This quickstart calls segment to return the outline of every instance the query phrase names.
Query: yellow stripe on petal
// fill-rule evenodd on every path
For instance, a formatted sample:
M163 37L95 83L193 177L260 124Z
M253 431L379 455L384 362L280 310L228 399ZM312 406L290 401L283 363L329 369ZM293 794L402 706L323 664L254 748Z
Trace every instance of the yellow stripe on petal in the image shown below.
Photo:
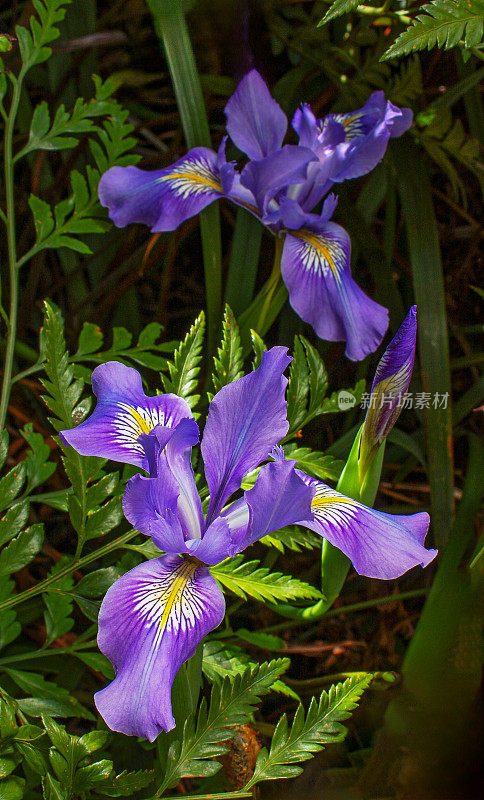
M348 498L336 496L330 497L314 497L311 503L311 508L314 513L323 508L332 505L336 504L349 505L357 505L356 501L354 501Z
M326 523L331 523L339 525L346 524L352 520L360 507L359 503L338 493L336 495L330 487L319 483L311 503L311 509L315 517Z
M160 597L160 601L165 603L160 622L160 633L166 626L173 609L176 604L181 604L183 593L188 583L193 577L199 563L187 560L173 573L175 576L173 583L167 594Z
M330 270L335 278L339 282L341 273L344 267L346 259L345 250L339 241L326 238L308 230L302 229L298 231L290 231L291 235L299 239L302 243L302 251L300 255L301 261L306 270L321 273L324 277Z
M117 414L115 425L119 445L131 448L135 447L139 452L143 453L144 451L138 439L142 433L149 434L152 429L159 424L171 427L170 419L166 419L164 411L156 408L148 409L138 406L136 408L125 403L120 402L118 405L122 412Z
M363 128L361 122L362 115L358 113L353 114L338 114L334 116L335 120L343 126L345 130L345 137L347 141L360 136L364 134Z
M212 171L208 162L202 158L187 160L175 167L172 172L159 178L157 182L170 182L174 193L183 199L213 191L223 193L221 184L217 177Z

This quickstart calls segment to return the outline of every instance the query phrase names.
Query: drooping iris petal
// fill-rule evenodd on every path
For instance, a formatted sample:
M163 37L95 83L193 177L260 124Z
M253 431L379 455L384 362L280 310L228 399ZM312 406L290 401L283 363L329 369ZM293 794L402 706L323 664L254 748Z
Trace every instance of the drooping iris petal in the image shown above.
M336 148L331 169L331 179L338 182L366 174L377 165L384 155L390 138L401 135L410 127L413 115L410 109L401 109L386 101L382 90L372 94L367 102L361 109L343 114L330 114L324 119L323 128L330 120L339 123L343 126L345 134L345 142Z
M153 232L171 231L177 228L185 220L197 214L215 200L220 199L223 194L219 173L216 153L206 147L198 147L190 150L187 154L170 166L161 170L145 171L135 167L112 167L101 178L98 191L101 204L109 209L109 216L117 227L123 227L131 223L142 223L148 225Z
M371 578L392 579L397 578L411 568L418 565L425 567L436 557L438 551L424 548L424 542L429 524L429 515L423 512L407 516L392 515L376 511L344 496L327 486L304 476L306 480L316 486L316 492L312 501L312 518L300 522L322 536L349 557L358 573Z
M184 418L191 418L193 415L186 401L173 394L165 394L147 398L143 390L141 377L137 370L115 361L97 366L92 373L92 389L97 398L97 404L91 415L76 428L62 431L60 435L63 442L70 445L82 455L103 457L144 468L148 468L148 461L142 445L138 440L140 435L149 431L159 425L166 429L172 429Z
M225 106L225 111L227 119L226 128L234 144L251 159L261 159L280 148L287 129L287 120L285 114L277 103L272 97L263 79L256 70L251 70L241 81L236 90Z
M378 365L373 382L366 416L362 430L359 462L361 475L365 472L374 455L394 425L403 407L402 401L410 383L414 363L417 328L417 307L413 306L395 336L390 343Z
M184 419L177 426L166 444L163 430L156 428L147 435L142 435L140 441L148 455L151 477L135 476L128 482L123 499L123 511L129 522L141 532L152 537L156 545L165 552L176 553L190 552L185 543L187 540L200 538L203 530L203 513L191 462L191 451L193 446L198 443L199 435L198 427L194 419ZM154 454L155 446L159 441L159 446Z
M316 160L315 155L307 148L291 145L287 145L276 152L257 161L251 161L244 168L240 177L241 184L250 191L255 198L258 207L262 213L266 212L270 202L280 190L294 183L304 181L309 163Z
M287 348L275 347L263 353L261 364L255 371L224 387L216 394L211 403L201 445L210 497L210 503L207 518L207 525L217 516L232 493L239 488L243 476L260 464L268 455L273 446L287 433L286 402L284 394L288 382L283 373L291 360L287 355Z
M170 731L175 725L171 705L171 687L176 673L182 664L193 655L199 642L223 620L225 606L223 595L208 569L189 559L185 560L177 556L165 556L144 563L129 571L113 584L104 598L99 615L98 646L114 665L116 677L107 687L94 695L96 707L110 729L129 735L140 736L153 741L161 731Z
M303 481L295 469L296 465L294 461L287 461L283 459L262 466L253 488L245 492L243 502L234 503L223 515L232 531L232 550L229 555L234 555L265 536L287 525L293 524L311 515L311 503L315 489ZM248 513L244 513L244 503ZM240 524L245 520L245 525Z
M378 347L388 326L388 311L365 295L351 277L350 264L350 239L345 230L335 223L325 222L313 229L305 228L286 234L281 262L281 273L289 292L290 303L302 319L312 325L317 335L323 339L331 341L346 340L346 356L352 360L361 360Z

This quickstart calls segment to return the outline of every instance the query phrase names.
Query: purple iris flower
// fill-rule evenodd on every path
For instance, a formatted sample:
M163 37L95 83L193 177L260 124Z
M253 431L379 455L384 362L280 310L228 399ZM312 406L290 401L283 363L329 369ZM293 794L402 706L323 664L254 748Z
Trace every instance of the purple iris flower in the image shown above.
M145 466L150 476L135 475L127 485L123 501L124 514L137 529L149 537L166 554L137 566L124 575L108 590L100 609L98 645L115 667L116 678L95 696L96 706L110 729L154 740L159 733L174 728L170 689L179 666L192 656L201 640L223 620L225 609L224 597L209 567L236 554L268 534L292 523L310 527L349 556L360 573L386 579L395 578L417 564L427 565L437 553L422 546L430 519L424 513L403 517L373 511L300 472L277 445L288 431L285 394L287 380L283 373L290 361L285 347L275 347L264 353L258 369L221 389L211 402L201 444L204 468L210 496L207 512L203 513L191 461L192 447L199 442L199 430L188 407L181 410L180 399L168 394L153 398L143 395L138 372L114 361L100 366L93 371L93 384L98 392L98 404L90 417L75 429L62 434L79 452L111 457L118 438L121 460ZM244 476L261 465L255 485L234 499ZM134 439L131 409L145 421L147 427ZM155 403L165 411L160 423L151 414ZM120 388L125 387L128 395L124 402Z
M362 430L359 459L360 479L364 477L374 457L396 422L404 406L404 400L412 375L415 353L417 329L417 307L413 305L395 336L386 349L378 365L374 378L368 403L368 408Z
M292 124L299 138L299 145L283 145L288 125L286 117L257 71L252 70L242 80L226 106L227 131L234 144L250 159L241 170L225 159L225 139L217 153L205 147L196 147L168 168L148 172L132 167L113 167L104 174L99 185L99 197L116 226L122 227L133 222L148 224L153 232L170 231L217 199L224 197L247 209L275 234L285 237L280 270L289 292L290 303L303 320L312 325L318 336L329 341L346 340L346 355L353 360L360 360L377 348L388 326L388 311L366 296L350 276L350 238L343 228L330 220L336 206L336 197L328 196L320 213L312 213L334 183L365 174L373 168L384 155L390 136L400 136L411 124L412 112L408 109L399 109L384 99L383 92L374 92L363 108L348 114L331 114L318 121L306 105L296 112Z

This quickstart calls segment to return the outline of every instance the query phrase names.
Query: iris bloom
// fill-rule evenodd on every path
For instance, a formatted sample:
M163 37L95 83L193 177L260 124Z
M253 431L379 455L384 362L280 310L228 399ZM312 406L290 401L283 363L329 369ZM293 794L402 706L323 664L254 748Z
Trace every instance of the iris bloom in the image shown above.
M241 171L225 159L225 139L217 153L205 147L196 147L168 168L147 172L134 167L113 167L104 174L99 185L99 198L118 228L134 222L148 224L153 232L174 230L185 220L197 214L214 201L224 197L247 209L274 233L285 237L281 261L281 272L289 292L290 303L302 319L310 324L321 338L332 341L345 340L347 357L358 361L377 348L388 326L388 311L366 296L352 279L350 268L350 240L346 231L331 220L337 201L333 195L327 196L320 213L312 213L334 183L365 174L382 159L390 137L401 135L411 124L412 112L392 105L381 92L374 92L363 108L347 114L331 114L319 121L305 105L295 113L292 125L299 139L298 145L283 145L288 123L285 115L256 71L252 70L243 79L226 105L227 131L233 142L249 159Z
M192 656L201 640L222 621L226 607L222 593L209 567L240 552L264 536L289 524L299 523L316 531L347 554L361 574L392 579L417 564L426 565L436 555L422 546L430 519L426 513L400 517L373 511L300 472L276 445L288 432L285 395L287 381L283 373L290 361L285 347L275 347L264 354L257 370L220 389L210 404L201 447L210 500L204 517L191 462L192 447L199 442L199 430L186 402L172 395L145 397L138 372L114 361L97 367L93 373L93 387L99 400L93 414L75 429L63 431L63 440L81 453L114 458L146 468L148 475L136 474L127 485L123 501L124 515L138 530L149 536L165 554L133 568L114 583L107 593L100 609L98 645L115 667L116 678L95 696L96 706L110 729L154 740L159 733L174 728L170 689L180 665ZM272 456L273 460L261 466L254 486L234 500L244 476Z
M363 478L379 448L395 424L404 404L404 398L411 380L414 362L417 330L417 307L413 306L385 351L378 365L372 385L367 412L362 429L359 459L360 478Z

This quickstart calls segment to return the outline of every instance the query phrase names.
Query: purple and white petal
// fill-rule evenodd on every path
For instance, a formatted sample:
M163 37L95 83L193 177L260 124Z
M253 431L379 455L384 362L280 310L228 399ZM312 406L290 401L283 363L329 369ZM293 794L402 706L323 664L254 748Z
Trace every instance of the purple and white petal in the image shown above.
M312 151L307 148L291 145L286 145L279 150L257 161L251 161L244 168L240 177L240 182L255 197L257 206L263 214L269 209L269 203L280 190L292 184L303 182L306 178L308 166L312 161L316 161L316 157Z
M123 511L126 518L138 531L152 538L157 547L165 552L175 554L187 552L184 534L177 512L177 503L180 489L168 471L154 478L148 478L141 475L134 475L127 484L123 498Z
M145 451L139 440L140 434L148 434L156 425L171 430L184 418L192 418L192 412L186 401L173 394L166 394L149 397L143 391L141 376L136 370L114 361L97 366L92 373L92 389L97 398L96 407L90 416L76 428L62 431L60 435L64 444L70 445L82 455L102 457L148 469L148 461Z
M224 616L225 604L222 593L208 569L189 559L183 559L177 556L165 556L144 563L129 571L111 586L103 601L99 616L98 646L114 665L116 677L109 685L94 695L96 707L110 729L129 735L140 736L152 741L163 731L170 731L175 725L171 704L171 689L174 678L181 665L192 656L202 638L219 625Z
M360 450L360 474L365 472L378 448L395 424L404 406L404 398L411 380L415 356L417 325L417 307L413 306L395 336L390 343L378 365L373 382L368 408L362 431Z
M288 379L282 374L291 360L287 355L287 347L274 347L263 353L261 364L255 371L222 388L214 397L210 406L201 446L205 467L205 472L210 494L210 503L207 518L207 525L218 515L232 493L239 488L243 476L260 464L269 454L273 446L279 442L288 431L285 394Z
M331 341L346 340L346 356L352 360L361 360L378 347L388 326L388 311L365 295L351 277L350 262L350 238L343 228L333 222L323 222L313 230L306 228L286 234L281 263L281 273L289 292L290 303L300 317L311 325L320 338Z
M226 128L234 144L251 159L261 159L280 148L282 144L287 128L287 120L285 114L277 103L272 97L263 79L256 70L251 70L241 81L234 93L227 103L225 110L227 119Z
M232 554L233 549L231 531L227 521L221 517L217 517L209 526L203 535L202 539L186 541L187 551L201 561L209 565L218 564Z
M152 171L145 171L133 166L125 167L112 167L101 178L98 191L101 204L109 209L109 216L117 227L123 227L132 223L142 223L148 225L153 232L172 231L187 219L197 214L214 201L222 197L223 191L218 168L217 154L206 147L198 147L191 150L175 163L164 169Z
M401 109L386 100L382 90L372 94L367 102L361 109L343 114L331 114L324 119L323 127L332 121L342 125L345 133L345 142L336 148L335 156L332 160L331 179L337 182L367 174L377 165L384 155L390 138L402 135L411 124L413 115L410 109Z
M146 435L142 435L140 439L149 460L151 477L135 476L128 483L123 500L123 508L126 518L137 530L152 537L156 545L165 552L178 553L190 552L185 545L186 540L201 538L204 524L202 509L191 462L191 449L199 440L198 425L193 418L182 420L172 432L169 441L165 441L164 431L158 427Z
M423 512L407 516L392 515L376 511L342 495L330 487L311 479L306 480L316 486L316 492L312 501L312 518L300 522L323 537L349 557L358 573L367 577L383 579L395 579L413 567L419 565L425 568L435 557L438 551L424 548L424 541L429 525L429 515Z
M283 458L262 466L253 488L245 492L243 501L247 509L246 513L242 503L235 503L223 515L231 529L232 539L230 555L234 555L265 536L287 525L293 524L311 516L311 503L315 490L313 486L308 485L303 481L295 468L297 463ZM245 527L241 524L245 517L247 521Z

